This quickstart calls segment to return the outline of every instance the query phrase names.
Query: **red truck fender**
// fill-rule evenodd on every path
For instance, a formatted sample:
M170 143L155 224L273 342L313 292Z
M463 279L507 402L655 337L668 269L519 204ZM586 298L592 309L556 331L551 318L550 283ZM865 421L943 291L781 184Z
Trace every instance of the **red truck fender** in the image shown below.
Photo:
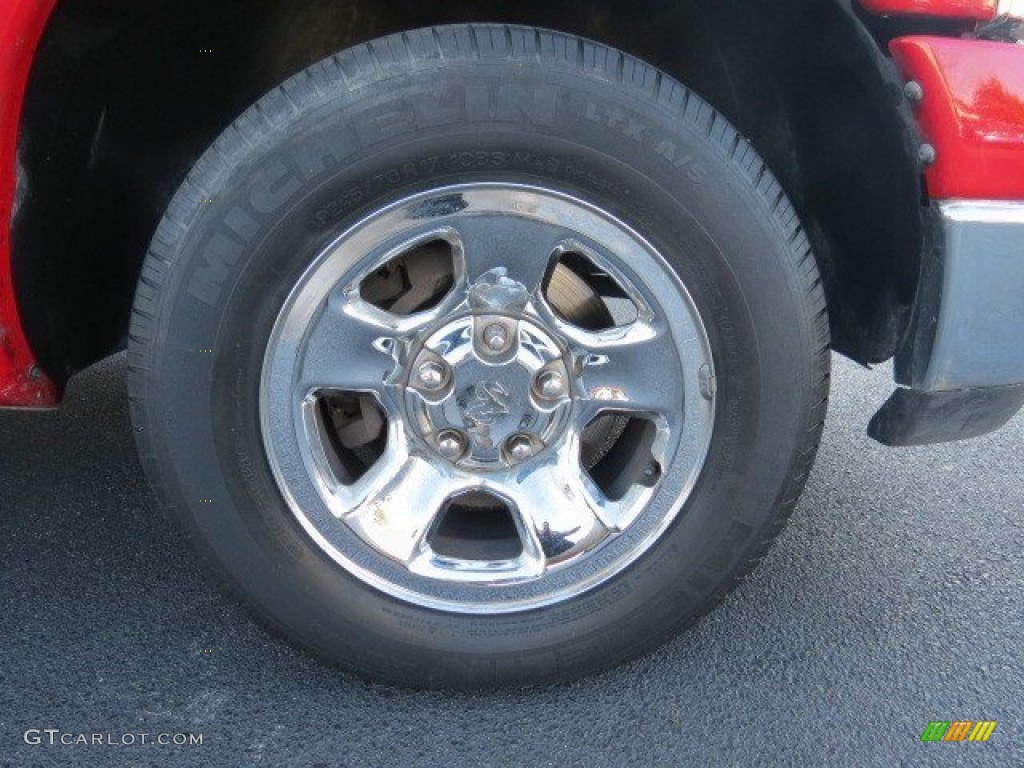
M17 144L22 102L36 48L57 0L35 0L28 2L12 2L0 20L0 407L53 407L57 401L56 387L38 367L24 334L16 305L11 264L11 222L13 217L17 183Z

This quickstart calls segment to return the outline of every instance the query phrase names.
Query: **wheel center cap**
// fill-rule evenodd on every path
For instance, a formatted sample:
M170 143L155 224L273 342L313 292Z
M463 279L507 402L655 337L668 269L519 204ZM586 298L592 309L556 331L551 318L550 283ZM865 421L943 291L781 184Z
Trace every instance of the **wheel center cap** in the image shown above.
M463 467L481 469L502 469L531 459L560 438L571 408L572 387L563 349L547 331L534 320L510 314L477 314L451 321L428 337L410 365L406 401L411 423L422 439L443 457Z

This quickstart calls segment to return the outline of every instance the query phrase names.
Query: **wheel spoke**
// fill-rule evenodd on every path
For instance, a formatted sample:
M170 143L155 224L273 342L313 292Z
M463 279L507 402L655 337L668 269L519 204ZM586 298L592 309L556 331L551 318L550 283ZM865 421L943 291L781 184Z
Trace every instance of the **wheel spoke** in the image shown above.
M504 492L512 502L526 530L527 538L524 542L524 551L543 558L548 564L561 562L589 549L608 534L609 528L603 521L602 501L584 484L578 462L573 459L569 448L554 455L550 461L533 466L505 484Z
M358 300L342 302L328 302L314 320L301 357L297 384L300 398L315 390L334 390L370 392L380 392L387 377L395 370L395 361L392 355L393 331L375 317L375 309Z
M463 279L470 285L495 269L504 269L507 277L523 285L531 294L539 291L545 277L554 249L565 235L565 231L544 222L511 216L476 215L463 218L457 223L456 228L462 243L462 256L464 263Z
M348 498L346 503L352 510L345 515L346 522L361 536L379 551L402 563L408 564L414 559L426 534L447 499L457 491L449 472L440 463L418 456L401 455L399 450L389 450L366 475L354 485L342 491Z
M585 351L582 360L582 380L584 395L580 410L580 429L601 412L610 410L669 417L682 410L684 395L682 373L677 351L667 328L662 325L637 322L625 328L599 333L577 333L577 340Z

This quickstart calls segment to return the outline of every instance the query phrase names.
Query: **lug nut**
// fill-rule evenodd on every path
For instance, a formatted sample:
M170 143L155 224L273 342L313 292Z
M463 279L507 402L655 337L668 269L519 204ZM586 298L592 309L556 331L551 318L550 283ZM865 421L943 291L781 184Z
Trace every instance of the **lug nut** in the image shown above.
M505 326L499 323L493 323L485 328L483 335L483 339L486 346L493 352L501 352L507 347L509 340L509 335Z
M506 444L506 449L508 454L514 461L519 462L525 461L534 455L535 451L533 441L527 435L516 435L509 438Z
M450 461L454 461L460 458L465 450L465 440L459 432L452 430L446 430L439 435L437 439L437 448L441 456Z
M442 388L446 382L447 378L447 372L445 367L441 362L431 360L423 363L419 366L417 373L419 384L425 389L433 391Z
M553 370L549 370L541 373L537 378L535 384L535 388L538 394L542 397L549 400L554 400L562 397L565 393L565 381L563 375L557 371Z

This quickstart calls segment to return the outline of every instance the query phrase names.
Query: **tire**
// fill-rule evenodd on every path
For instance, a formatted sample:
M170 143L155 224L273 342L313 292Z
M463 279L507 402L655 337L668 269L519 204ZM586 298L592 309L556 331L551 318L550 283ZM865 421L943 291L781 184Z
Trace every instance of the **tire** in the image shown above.
M610 48L565 35L521 27L454 26L404 33L347 50L306 70L260 100L219 137L188 175L159 225L141 274L130 328L129 384L139 452L157 496L218 578L260 621L327 661L362 676L418 687L473 687L562 681L610 667L660 644L710 610L757 562L783 527L812 465L826 410L829 370L828 321L817 265L791 203L753 148L702 99L658 70ZM569 232L549 259L544 283L517 282L557 227ZM444 322L470 351L463 357L442 357L458 345L425 340ZM517 344L517 362L478 362L492 344ZM512 438L502 420L518 411L538 434ZM487 495L437 501L441 481ZM516 389L543 364L556 371L527 395ZM626 346L633 328L642 328L662 346ZM327 369L346 381L300 394ZM414 261L433 265L428 289L411 277ZM374 322L381 330L374 358L360 332ZM358 322L331 308L340 300L362 308ZM470 272L489 258L511 272ZM609 355L576 356L579 350L608 344ZM553 458L579 449L578 465ZM429 464L430 479L416 485L415 473ZM493 314L480 339L476 335L484 311ZM374 485L376 466L394 485ZM512 340L492 326L510 322ZM454 437L440 434L455 419Z

